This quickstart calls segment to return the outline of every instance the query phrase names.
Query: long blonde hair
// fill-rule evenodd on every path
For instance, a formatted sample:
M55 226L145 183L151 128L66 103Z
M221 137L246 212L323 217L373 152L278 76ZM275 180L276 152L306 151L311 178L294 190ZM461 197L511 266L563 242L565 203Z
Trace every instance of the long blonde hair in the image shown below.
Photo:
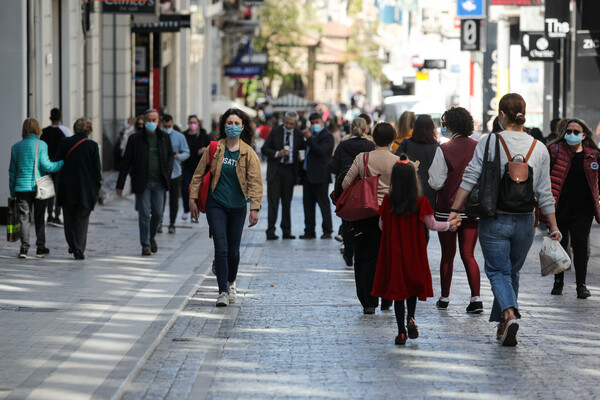
M415 113L410 111L405 111L401 116L398 121L397 126L397 139L403 139L409 136L414 127L416 119Z

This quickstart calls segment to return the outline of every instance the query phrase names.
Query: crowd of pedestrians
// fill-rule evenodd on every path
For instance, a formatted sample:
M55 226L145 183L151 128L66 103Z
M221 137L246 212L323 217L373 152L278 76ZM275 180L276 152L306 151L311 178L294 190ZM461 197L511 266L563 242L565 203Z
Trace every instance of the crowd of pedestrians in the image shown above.
M591 296L585 284L590 251L589 234L594 217L600 224L599 177L600 151L588 126L579 119L552 121L553 136L536 139L537 132L525 130L526 104L522 96L512 93L502 96L492 134L473 141L474 120L467 110L457 106L446 111L441 118L441 141L432 117L405 111L395 125L383 122L373 125L368 113L340 123L315 110L306 118L293 110L285 113L281 122L258 131L249 116L239 109L229 109L220 118L212 141L198 116L188 116L186 131L175 126L173 116L151 109L132 121L119 137L117 195L122 195L128 176L135 199L142 256L158 252L157 234L161 229L169 191L169 233L175 235L180 196L183 201L182 221L198 222L199 212L205 212L214 244L214 270L218 283L217 307L227 306L236 301L236 280L239 266L241 237L247 217L251 227L257 224L264 191L259 157L254 147L255 134L260 132L264 141L259 152L267 161L266 189L268 205L267 241L277 240L277 218L281 207L281 237L286 240L296 239L290 220L294 186L302 185L304 225L300 240L317 239L316 206L321 213L321 239L331 239L334 234L331 205L356 180L366 176L378 177L377 190L378 214L371 217L342 221L337 237L343 242L343 259L354 271L357 296L365 314L374 314L377 306L384 310L394 307L398 328L395 343L401 345L419 336L415 315L417 302L434 296L427 252L431 229L437 231L441 246L440 269L441 294L435 305L441 311L449 310L454 258L458 246L472 294L465 312L478 314L484 311L480 290L480 268L473 254L478 238L484 257L484 266L494 297L489 320L498 323L496 334L502 345L516 346L521 313L518 304L519 274L533 241L537 217L567 252L572 252L579 299ZM50 126L42 130L38 121L29 117L23 122L22 139L11 149L10 192L17 202L22 229L19 257L27 258L31 225L35 225L37 258L50 254L45 244L45 222L59 225L62 209L68 251L77 259L84 259L89 218L97 202L102 179L98 144L89 138L93 128L90 120L79 118L71 131L61 125L60 110L52 109ZM485 165L494 160L494 154L499 154L498 199L492 216L472 216L465 208L471 192L478 184ZM528 167L523 191L512 194L508 164L520 156ZM36 179L50 173L56 186L56 200L39 199L36 195ZM563 294L564 273L556 274L551 294ZM201 186L207 172L211 178L208 188ZM329 193L333 173L333 193Z

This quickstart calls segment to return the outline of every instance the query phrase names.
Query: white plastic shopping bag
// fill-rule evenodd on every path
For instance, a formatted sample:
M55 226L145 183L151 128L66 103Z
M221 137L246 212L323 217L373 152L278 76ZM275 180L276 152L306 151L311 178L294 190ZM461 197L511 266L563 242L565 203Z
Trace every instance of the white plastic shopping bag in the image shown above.
M571 259L567 253L560 244L560 241L552 240L549 236L544 236L542 246L539 254L541 267L541 275L544 276L557 274L569 268L571 264Z

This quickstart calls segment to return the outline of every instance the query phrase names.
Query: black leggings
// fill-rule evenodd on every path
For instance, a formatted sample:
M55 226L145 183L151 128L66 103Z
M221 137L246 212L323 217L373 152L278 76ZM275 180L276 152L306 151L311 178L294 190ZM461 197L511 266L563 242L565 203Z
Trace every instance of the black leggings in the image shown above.
M573 250L572 258L575 271L576 279L576 284L585 284L586 280L588 263L590 255L590 241L589 239L591 227L593 220L593 216L589 215L581 215L569 222L561 221L556 222L563 237L561 244L566 251L570 254L570 246ZM555 281L564 282L564 272L555 275Z
M406 333L404 321L405 310L404 301L402 300L394 301L394 307L397 324L399 333ZM407 317L407 323L410 318L414 319L417 301L417 297L413 296L412 298L406 299Z

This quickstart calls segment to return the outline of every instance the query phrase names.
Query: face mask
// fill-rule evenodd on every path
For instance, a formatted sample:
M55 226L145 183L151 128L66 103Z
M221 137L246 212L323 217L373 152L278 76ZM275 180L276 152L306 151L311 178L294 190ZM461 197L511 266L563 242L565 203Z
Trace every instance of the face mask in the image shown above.
M225 128L225 132L228 138L232 139L236 139L237 138L241 135L242 131L242 126L238 125L226 125Z
M191 123L188 125L190 130L194 131L198 128L198 124L194 123Z
M449 132L448 132L446 127L442 127L441 130L441 132L442 136L448 138L452 136L453 135Z
M284 127L284 132L288 134L292 133L293 131L293 129L288 129Z
M314 133L318 133L322 131L323 128L322 125L316 124L317 125L312 125L312 129Z
M145 125L145 129L150 132L154 132L156 130L157 126L157 124L152 122L146 122Z
M505 129L501 122L500 121L499 117L498 119L498 124L499 126L502 130L503 132Z
M165 128L163 129L167 134L171 134L173 132L173 128Z
M569 133L564 136L565 140L566 140L567 144L572 145L577 145L582 142L583 138L583 135L581 134L575 134Z

